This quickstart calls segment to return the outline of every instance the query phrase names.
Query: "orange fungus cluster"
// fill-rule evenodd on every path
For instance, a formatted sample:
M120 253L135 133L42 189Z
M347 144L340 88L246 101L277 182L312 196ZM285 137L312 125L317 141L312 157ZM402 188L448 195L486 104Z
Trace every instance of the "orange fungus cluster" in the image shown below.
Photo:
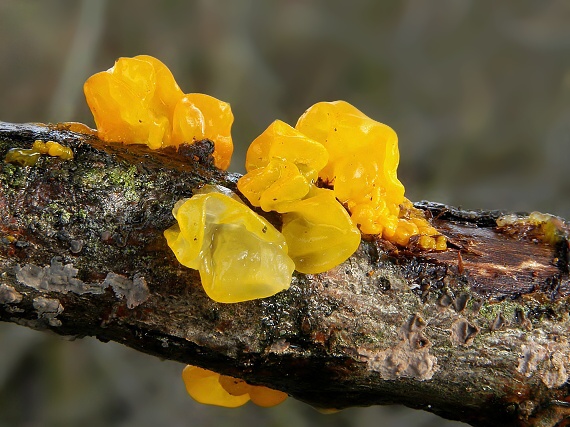
M317 273L325 271L347 259L358 247L360 234L378 235L400 246L414 245L424 250L442 250L446 248L446 239L435 230L420 211L414 208L404 196L404 187L397 177L399 158L397 134L388 126L373 120L345 101L317 102L299 118L295 128L277 119L249 146L246 162L247 174L238 181L238 188L251 204L267 212L274 211L282 214L284 235L296 269L304 273ZM229 104L207 95L195 93L184 94L165 65L152 56L141 55L131 58L119 58L111 69L95 74L86 81L84 88L87 101L95 119L99 138L109 141L119 141L129 144L145 144L154 149L207 139L214 142L214 161L217 168L228 169L233 149L231 134L233 117Z
M84 84L84 90L87 102L95 119L99 138L106 141L117 141L129 144L145 144L154 149L170 146L178 147L182 143L191 143L208 138L215 143L213 157L217 168L228 169L233 149L231 134L233 115L229 104L208 95L196 93L183 94L169 69L158 59L143 54L132 58L121 58L116 61L114 66L108 70L91 76Z
M188 393L194 400L200 403L233 408L244 405L250 400L259 406L266 407L271 407L283 402L287 398L287 394L280 391L261 386L250 385L243 380L223 375L204 369L194 366L188 365L184 368L182 376Z

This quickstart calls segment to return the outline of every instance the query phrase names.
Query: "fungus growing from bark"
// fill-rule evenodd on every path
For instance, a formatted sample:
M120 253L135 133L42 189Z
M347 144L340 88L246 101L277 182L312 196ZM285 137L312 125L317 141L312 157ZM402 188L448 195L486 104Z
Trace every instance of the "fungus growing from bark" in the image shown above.
M199 140L208 139L214 142L215 147L213 155L215 164L219 169L227 169L230 163L233 147L231 132L233 117L229 104L208 95L195 93L185 94L181 91L169 69L159 60L147 55L141 55L131 58L119 58L109 70L95 74L84 83L84 90L87 102L94 117L99 138L106 141L115 141L127 144L145 144L154 149L186 143L191 144Z
M34 166L42 154L48 155L54 157L59 157L63 160L69 160L73 159L73 151L68 147L63 146L57 142L51 141L44 142L37 139L33 144L31 149L25 149L15 148L8 150L3 161L23 166Z
M163 232L168 244L181 264L198 271L206 294L219 303L234 303L268 297L289 288L294 269L309 274L324 272L346 261L358 248L362 233L381 236L401 246L415 245L423 250L445 250L447 241L431 225L424 215L404 197L404 187L397 177L399 154L396 133L388 126L371 119L346 101L316 103L302 115L294 128L279 120L272 123L249 147L246 159L247 174L238 180L237 187L253 206L281 214L282 224L281 232L242 202L237 195L224 188L206 185L190 198L178 201L172 211L177 223ZM85 96L96 121L98 137L106 141L118 141L128 144L145 144L155 149L208 139L214 143L214 163L219 168L228 169L233 149L231 131L233 117L229 104L203 94L183 94L166 65L153 57L142 55L132 58L120 58L110 70L92 75L84 85ZM281 402L288 396L284 393L193 366L187 366L182 374L188 392L197 402L228 407L241 406L250 400L261 406L272 406ZM65 157L66 151L47 145L33 151ZM26 153L15 153L17 159L25 158ZM70 130L82 128L71 123Z
M333 187L336 197L348 207L353 221L364 234L378 234L387 239L402 246L408 245L412 236L418 236L418 246L423 249L445 249L445 238L434 229L420 211L414 210L410 204L402 211L401 205L409 203L404 196L404 187L397 177L397 168L399 161L399 156L397 135L392 128L370 118L353 106L343 100L332 102L320 102L307 109L297 122L296 129L324 145L329 155L329 162L319 173L320 178Z
M283 233L289 247L289 255L295 263L295 269L303 273L320 273L328 270L343 262L353 254L360 242L360 232L352 223L345 209L336 199L333 192L327 189L317 188L315 184L319 172L328 162L328 153L323 145L309 138L285 123L278 120L270 125L249 147L246 159L247 174L238 180L238 188L254 206L259 206L265 211L275 211L283 214Z
M266 407L271 407L283 402L287 398L287 394L280 391L261 386L251 385L240 379L218 374L218 373L194 366L188 365L184 368L182 376L188 393L192 398L200 403L233 408L244 405L250 400L259 406Z

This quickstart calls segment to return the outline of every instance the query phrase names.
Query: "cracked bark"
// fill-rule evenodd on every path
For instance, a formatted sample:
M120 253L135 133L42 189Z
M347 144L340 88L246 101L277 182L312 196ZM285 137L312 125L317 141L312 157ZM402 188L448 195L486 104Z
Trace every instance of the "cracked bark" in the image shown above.
M433 216L433 224L450 239L450 249L439 253L403 250L376 239L364 239L357 252L342 265L319 275L295 274L290 289L270 298L237 304L218 304L205 297L197 272L179 265L161 233L173 223L171 212L174 203L205 183L216 183L234 190L238 175L218 171L211 165L211 144L207 140L180 150L151 151L143 147L105 144L93 137L70 132L62 126L0 124L0 156L12 147L29 148L35 139L54 140L73 148L75 158L69 161L43 155L34 167L0 164L0 320L74 337L94 336L103 341L112 340L153 355L203 367L283 391L320 409L381 404L403 404L476 425L561 425L570 413L568 378L570 367L568 300L570 285L568 274L569 225L559 218L546 217L536 223L525 219L496 226L502 212L465 211L429 202L416 204ZM278 225L279 217L267 217Z

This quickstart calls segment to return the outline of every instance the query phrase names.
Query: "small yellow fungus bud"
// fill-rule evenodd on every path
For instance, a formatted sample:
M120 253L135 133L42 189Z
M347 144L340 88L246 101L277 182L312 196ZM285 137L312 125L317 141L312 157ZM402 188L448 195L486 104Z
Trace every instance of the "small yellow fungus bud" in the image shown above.
M283 402L288 397L286 393L262 386L251 385L240 379L218 374L212 371L189 365L184 368L182 375L187 391L192 398L200 403L228 407L238 407L250 400L259 406L266 407L271 407Z
M346 202L351 213L351 217L354 223L359 225L363 234L381 234L384 238L388 238L394 234L398 224L399 206L395 204L389 204L382 196L382 189L375 189L369 199L365 198L358 202L351 200Z
M188 365L184 369L182 375L185 386L188 393L193 399L200 403L220 406L232 408L242 406L250 400L249 394L245 394L237 396L229 393L219 382L220 374L194 366Z
M44 143L43 141L37 140L32 144L32 150L33 150L41 154L47 154L54 157L59 157L65 160L69 160L73 159L73 152L69 147L65 147L56 142L52 141L48 141Z
M387 234L386 238L402 246L407 246L410 242L412 237L416 237L416 243L421 249L428 250L436 250L438 251L447 249L447 239L437 231L429 222L425 217L423 211L415 208L409 200L406 199L400 206L400 216L395 230L391 234Z
M64 160L69 160L73 159L73 151L69 148L63 146L56 142L52 141L44 142L37 139L33 144L31 149L24 149L14 148L9 150L6 155L4 161L8 163L13 163L22 166L32 166L36 164L41 154L46 154L55 157L59 157Z
M191 144L198 140L209 139L214 142L214 162L217 167L225 170L229 165L233 148L230 131L234 119L229 104L207 95L197 94L184 94L177 85L172 74L164 64L155 58L145 55L141 55L131 58L119 58L111 69L93 75L85 82L84 89L86 99L94 117L99 137L106 141L118 141L128 144L147 144L152 150L168 146L178 146L183 143Z
M307 198L288 204L283 215L283 225L282 232L287 242L289 249L289 255L295 263L295 269L300 272L312 274L326 271L343 262L351 256L359 246L361 238L360 232L353 224L348 214L344 208L336 199L332 190L313 187Z
M259 406L264 407L270 407L275 406L281 403L287 399L288 395L283 392L262 386L251 386L251 390L249 391L249 395L252 402Z
M238 199L219 192L215 186L206 186L201 194L195 194L192 198L178 201L172 211L178 223L164 232L168 244L181 264L199 270L202 284L208 296L218 302L231 303L267 297L289 288L294 267L293 261L287 254L287 244L282 234Z

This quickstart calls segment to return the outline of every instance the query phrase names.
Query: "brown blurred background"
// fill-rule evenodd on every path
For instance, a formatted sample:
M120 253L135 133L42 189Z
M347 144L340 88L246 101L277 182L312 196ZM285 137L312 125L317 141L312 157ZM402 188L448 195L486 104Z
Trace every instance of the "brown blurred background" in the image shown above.
M363 0L279 0L121 1L89 0L77 1L1 0L0 5L0 120L15 122L81 121L94 125L81 91L83 82L91 74L111 67L117 57L148 53L167 63L184 92L204 92L230 102L235 116L233 133L236 150L231 169L242 172L246 146L277 117L293 125L306 108L318 101L344 99L354 104L368 115L393 127L399 135L401 159L399 175L411 200L427 199L465 207L550 212L570 219L570 3L565 0L547 1L440 0L434 3L420 0L385 1ZM111 343L103 344L91 339L70 342L4 323L0 327L0 426L185 426L189 425L348 426L452 426L439 418L399 407L352 409L326 417L293 400L268 411L250 407L228 410L196 405L183 391L179 364L160 361Z

